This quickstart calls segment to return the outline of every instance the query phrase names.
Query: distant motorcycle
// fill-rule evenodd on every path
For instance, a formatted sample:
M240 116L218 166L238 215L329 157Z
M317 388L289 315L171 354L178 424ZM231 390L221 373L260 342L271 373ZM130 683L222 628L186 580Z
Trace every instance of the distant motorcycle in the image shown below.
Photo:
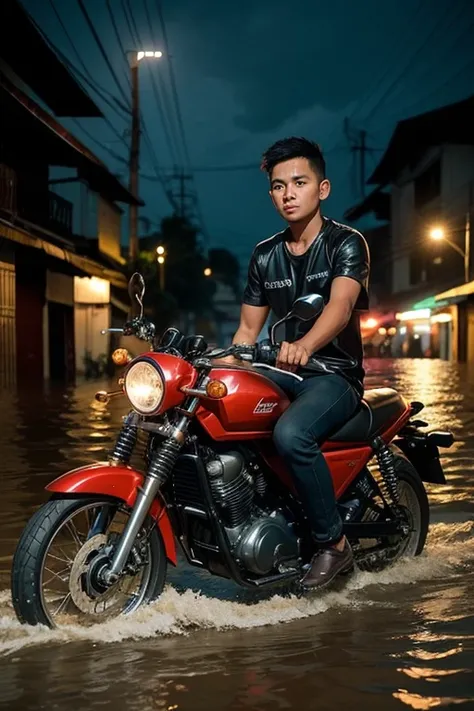
M176 539L190 564L254 590L296 585L313 553L308 522L287 471L272 444L272 428L290 403L286 396L264 373L275 364L281 327L290 319L305 321L316 318L324 307L321 295L297 298L290 313L272 327L270 343L209 350L202 336L184 336L175 328L168 329L156 343L154 325L143 316L144 280L136 273L129 282L129 294L140 306L140 314L124 326L123 333L151 342L151 351L130 361L126 349L114 351L113 361L127 366L116 393L97 393L97 399L105 403L114 394L126 394L133 409L125 418L109 460L70 471L46 486L52 497L32 516L18 543L12 567L12 596L16 614L23 623L56 626L66 619L90 623L133 611L159 597L166 581L168 563L177 565ZM426 423L414 418L424 406L417 402L408 403L394 389L367 390L359 411L322 447L332 474L340 513L359 568L378 571L404 556L416 556L423 550L429 525L429 506L423 482L445 483L437 446L450 447L454 439L449 432L421 432ZM233 355L241 365L215 360ZM139 456L142 467L135 468L130 461ZM311 358L310 367L321 368L316 357Z

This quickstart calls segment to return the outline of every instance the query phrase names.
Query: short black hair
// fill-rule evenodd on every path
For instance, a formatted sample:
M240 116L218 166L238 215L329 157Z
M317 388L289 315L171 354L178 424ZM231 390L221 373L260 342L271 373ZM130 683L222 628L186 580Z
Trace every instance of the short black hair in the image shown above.
M280 140L271 145L264 153L262 157L261 169L266 172L270 176L275 166L280 163L295 158L306 158L310 163L313 169L323 181L326 177L326 164L320 147L318 144L303 137L289 137Z

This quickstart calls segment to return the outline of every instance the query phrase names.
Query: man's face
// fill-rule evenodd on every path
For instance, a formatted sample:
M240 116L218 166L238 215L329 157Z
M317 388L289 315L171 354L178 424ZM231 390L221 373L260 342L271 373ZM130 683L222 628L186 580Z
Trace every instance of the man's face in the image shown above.
M320 202L328 197L330 190L330 184L328 180L321 180L314 170L307 158L294 158L278 164L274 167L271 176L270 195L275 206L280 215L289 223L296 223L310 218L316 214L319 208Z

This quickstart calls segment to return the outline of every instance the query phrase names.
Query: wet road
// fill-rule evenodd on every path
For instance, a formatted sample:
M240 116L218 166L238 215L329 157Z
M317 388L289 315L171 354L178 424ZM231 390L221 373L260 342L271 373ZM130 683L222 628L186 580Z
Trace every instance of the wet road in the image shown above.
M0 512L0 708L15 710L49 709L180 710L342 709L344 703L358 709L420 709L461 707L474 709L474 372L451 363L416 361L368 361L367 386L390 385L401 389L408 398L422 400L427 406L422 416L434 425L452 428L458 441L443 459L449 482L447 487L431 487L432 525L425 554L416 560L406 561L380 574L357 574L344 591L304 600L273 598L250 604L242 601L234 587L186 571L175 574L161 601L133 616L86 630L71 626L60 631L22 627L14 618L8 589L11 556L21 530L35 508L46 499L42 489L48 480L70 467L103 458L115 436L124 404L116 400L106 409L92 402L97 383L86 384L68 392L52 390L40 395L1 395L0 434L2 485ZM203 592L181 591L185 583Z

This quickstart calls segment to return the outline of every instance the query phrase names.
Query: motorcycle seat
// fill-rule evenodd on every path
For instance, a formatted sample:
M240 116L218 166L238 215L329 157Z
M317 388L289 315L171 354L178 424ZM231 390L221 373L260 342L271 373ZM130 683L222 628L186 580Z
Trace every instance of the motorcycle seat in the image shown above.
M360 407L353 417L336 432L332 434L328 441L335 442L364 442L375 436L382 430L398 419L408 406L406 400L396 391L390 388L380 388L365 391Z

